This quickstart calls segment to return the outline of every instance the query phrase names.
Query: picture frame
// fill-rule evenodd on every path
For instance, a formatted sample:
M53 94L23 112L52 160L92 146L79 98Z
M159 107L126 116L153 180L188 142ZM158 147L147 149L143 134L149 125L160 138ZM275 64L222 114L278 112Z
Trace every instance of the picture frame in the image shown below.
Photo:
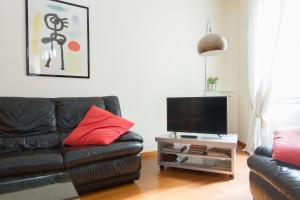
M89 8L85 6L58 0L26 0L25 6L26 12L26 74L29 76L44 76L57 77L80 78L90 78L90 61L89 38Z

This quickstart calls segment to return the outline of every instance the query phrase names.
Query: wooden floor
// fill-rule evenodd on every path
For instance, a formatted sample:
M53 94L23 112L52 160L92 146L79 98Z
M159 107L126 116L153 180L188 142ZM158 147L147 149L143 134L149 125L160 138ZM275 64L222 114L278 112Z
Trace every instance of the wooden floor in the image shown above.
M249 171L246 163L247 155L241 151L241 146L238 148L236 176L234 180L229 180L228 176L224 175L194 171L168 168L164 170L160 171L157 165L156 157L151 157L143 158L142 165L141 178L134 183L113 187L107 189L101 190L86 194L80 197L83 200L161 200L190 200L194 199L223 200L248 200L252 199L249 189L248 176Z

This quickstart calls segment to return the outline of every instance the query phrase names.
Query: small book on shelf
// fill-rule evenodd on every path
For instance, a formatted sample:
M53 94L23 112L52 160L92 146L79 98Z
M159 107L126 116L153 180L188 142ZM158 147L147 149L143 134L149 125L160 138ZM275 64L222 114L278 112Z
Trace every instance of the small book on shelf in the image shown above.
M227 158L231 157L231 153L229 149L218 148L214 147L215 148L211 148L206 151L206 155L211 156L221 157L225 157Z
M188 146L182 146L180 147L164 147L163 146L162 151L174 153L181 153L188 148L186 147Z
M207 148L207 146L205 145L190 145L188 152L188 153L192 154L196 154L201 155L205 154L205 152Z
M162 154L162 159L161 157L162 161L167 162L177 162L177 160L178 156L175 154Z

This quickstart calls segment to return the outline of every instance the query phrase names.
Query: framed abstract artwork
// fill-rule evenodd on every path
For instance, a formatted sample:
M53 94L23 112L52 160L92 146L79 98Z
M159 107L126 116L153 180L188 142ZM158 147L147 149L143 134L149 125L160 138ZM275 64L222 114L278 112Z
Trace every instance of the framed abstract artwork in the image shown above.
M83 6L67 2L56 0L26 0L26 59L27 75L34 76L48 76L63 77L86 78L90 78L89 43L89 11L88 7Z

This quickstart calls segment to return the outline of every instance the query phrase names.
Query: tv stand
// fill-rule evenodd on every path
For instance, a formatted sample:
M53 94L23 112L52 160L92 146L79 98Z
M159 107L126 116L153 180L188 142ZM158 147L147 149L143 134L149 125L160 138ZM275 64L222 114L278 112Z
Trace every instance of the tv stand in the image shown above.
M229 179L233 179L235 174L236 151L237 143L237 134L220 135L214 138L207 138L199 137L191 139L190 138L178 137L172 134L167 134L154 138L158 146L158 164L162 170L166 167L182 168L187 169L210 172L225 174L229 175ZM202 153L197 153L190 151L191 145L203 145L207 146L207 150ZM226 149L227 154L218 155L209 150L212 148L219 148ZM181 151L176 151L177 147L182 148L180 147L187 146ZM173 160L169 158L176 157Z

